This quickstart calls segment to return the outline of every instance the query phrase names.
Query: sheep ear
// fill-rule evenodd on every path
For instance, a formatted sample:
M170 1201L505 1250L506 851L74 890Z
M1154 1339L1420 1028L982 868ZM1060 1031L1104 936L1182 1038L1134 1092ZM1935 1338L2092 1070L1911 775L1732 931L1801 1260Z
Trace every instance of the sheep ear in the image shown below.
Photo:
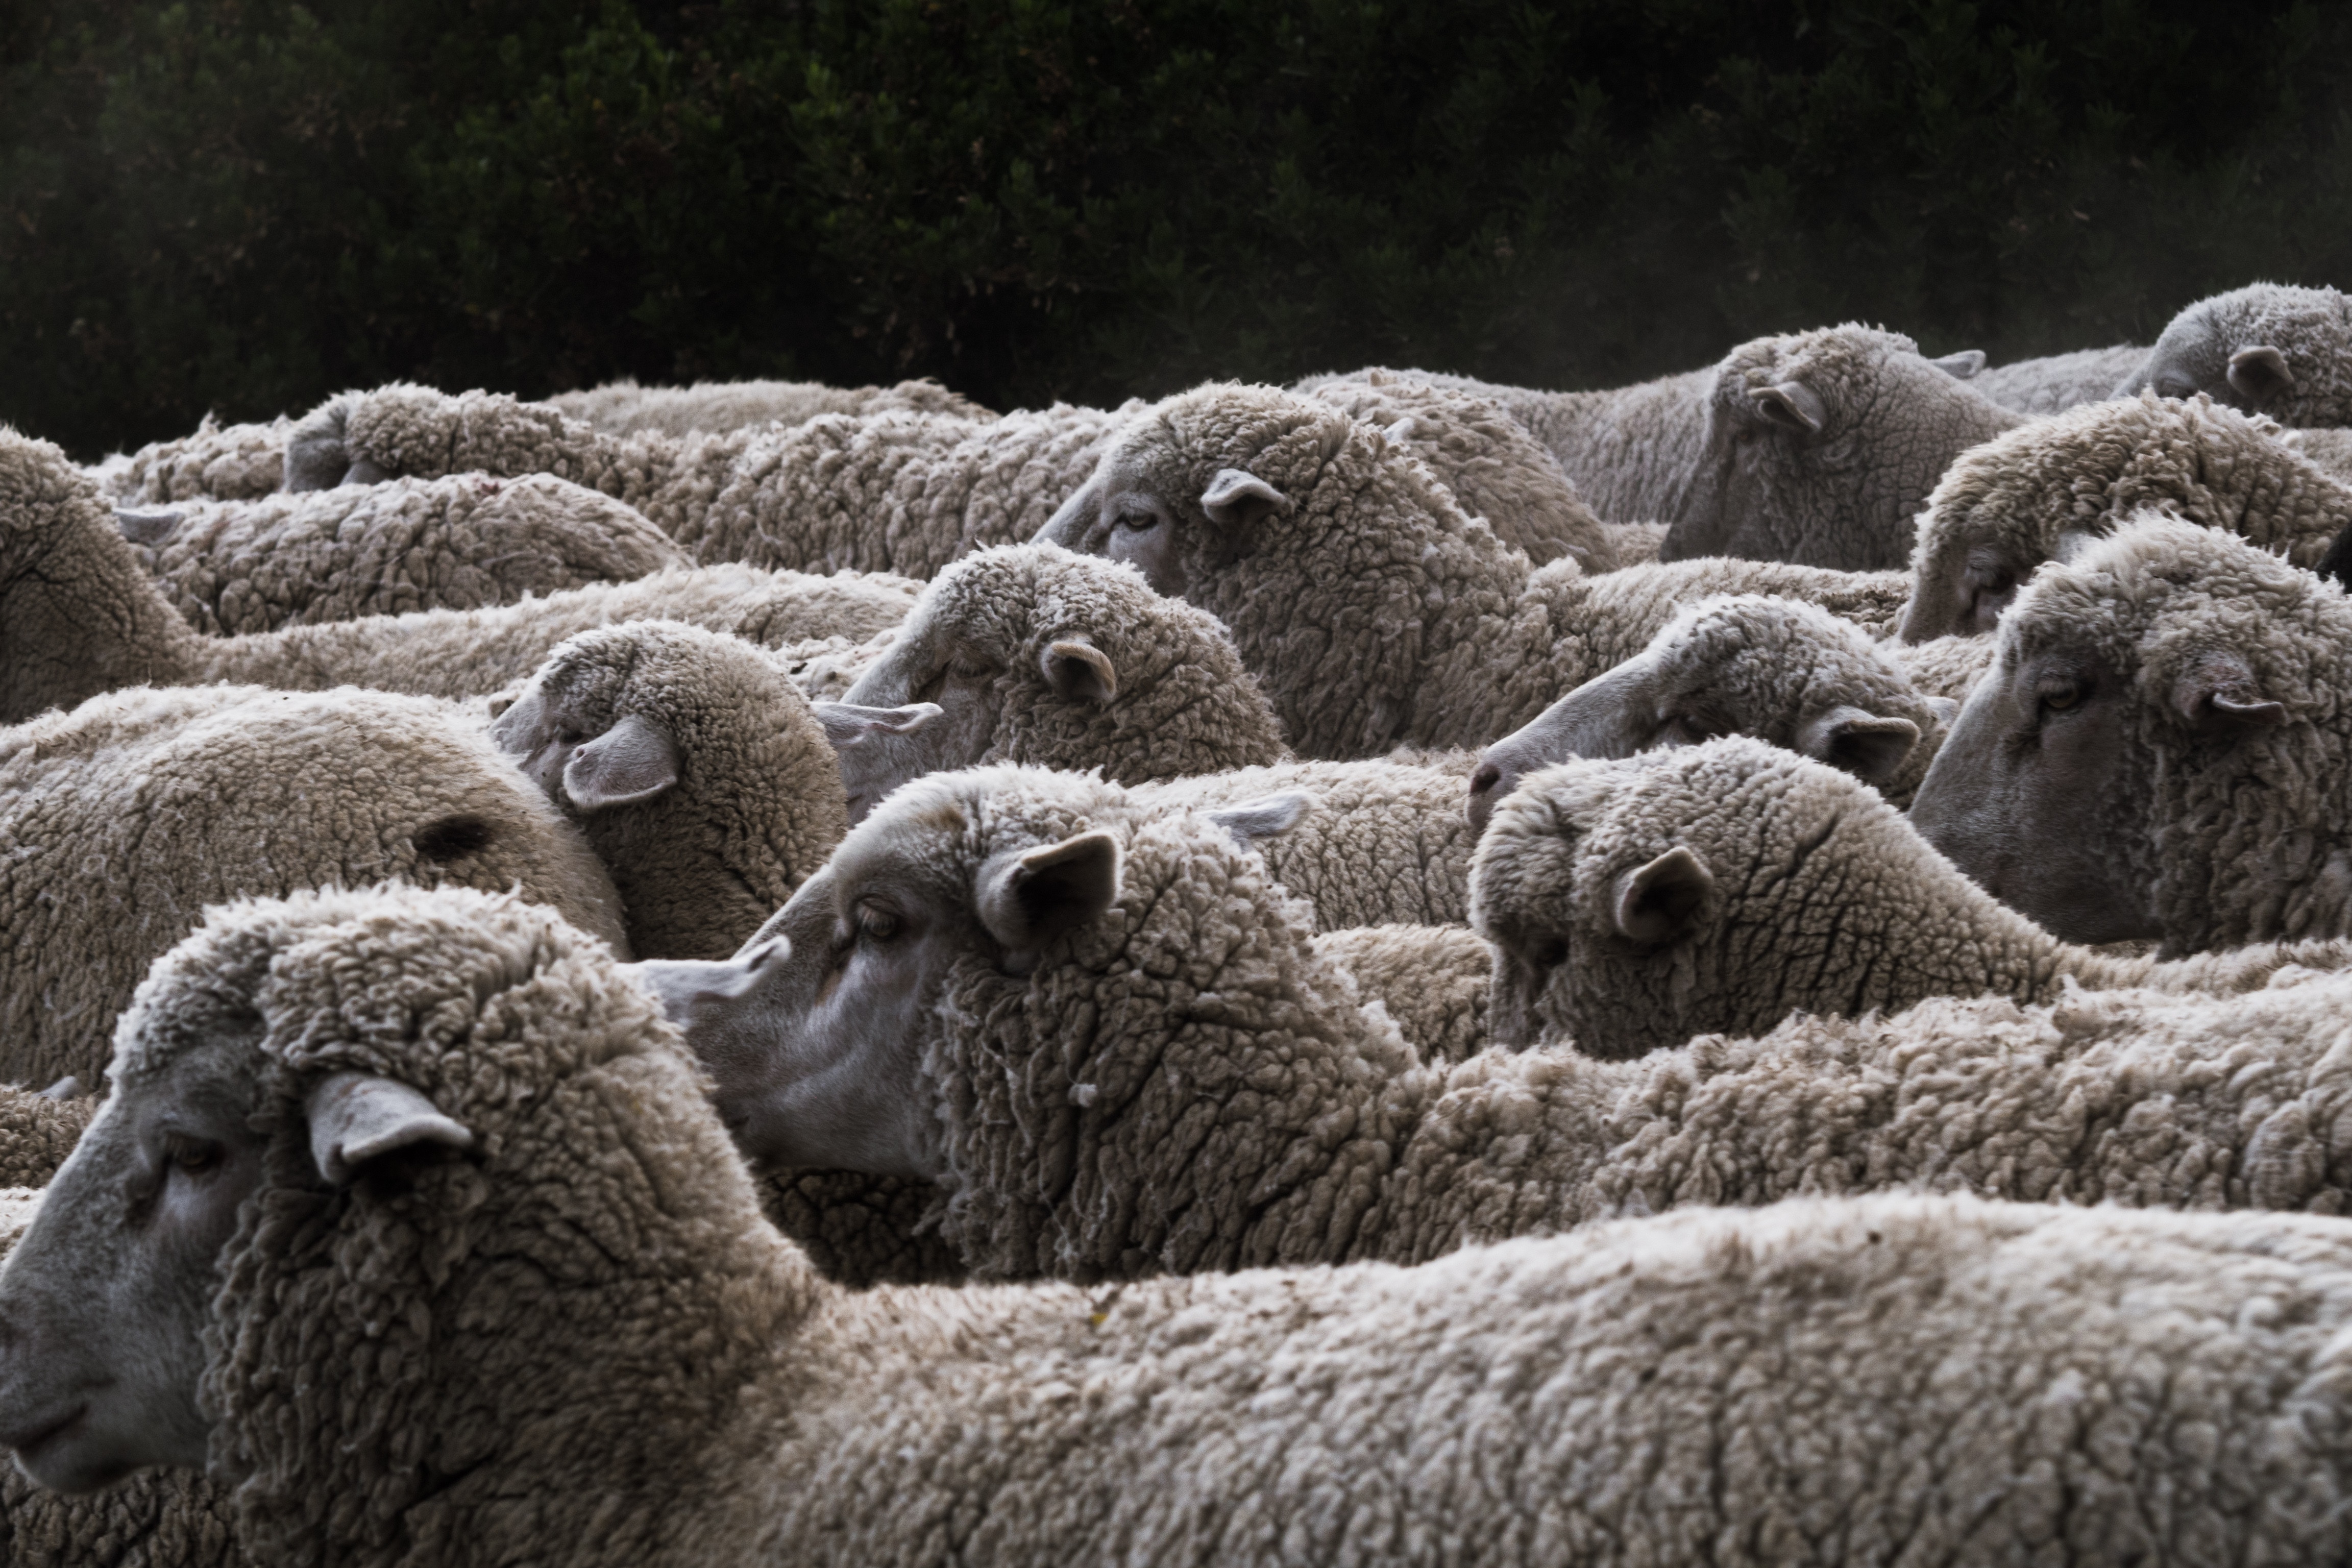
M880 734L912 734L944 712L938 703L923 702L895 708L881 708L835 702L816 702L811 710L836 752Z
M1227 527L1255 524L1273 513L1287 510L1290 500L1281 491L1245 470L1227 468L1221 470L1201 496L1201 506L1212 521Z
M1931 359L1927 362L1958 380L1970 380L1983 370L1987 362L1985 351L1970 349Z
M1820 433L1826 426L1826 408L1817 395L1802 383L1791 381L1763 388L1752 389L1748 395L1766 421L1793 431L1811 435Z
M1624 873L1618 881L1613 913L1616 928L1626 939L1646 945L1659 945L1683 937L1693 926L1714 885L1712 875L1689 849L1679 846L1642 867Z
M1919 733L1916 724L1902 717L1874 715L1852 705L1840 705L1800 726L1797 749L1804 754L1875 784L1892 777L1916 747Z
M365 1163L405 1148L431 1143L459 1152L472 1148L476 1140L469 1130L442 1113L419 1090L395 1080L352 1070L330 1074L310 1092L306 1104L313 1158L323 1179L339 1185L350 1182Z
M1205 814L1224 829L1244 847L1250 847L1259 841L1282 836L1295 827L1314 803L1314 797L1304 791L1283 791Z
M1019 854L995 856L982 868L978 890L979 913L984 926L1003 947L1014 952L1032 952L1056 936L1089 924L1108 910L1119 896L1121 853L1118 841L1107 831L1097 829Z
M2197 660L2175 684L2173 698L2176 710L2193 728L2208 733L2227 734L2278 726L2289 718L2284 703L2263 698L2255 672L2242 656L2227 652L2210 654Z
M2231 355L2226 376L2231 386L2257 406L2294 385L2294 377L2279 350L2267 345L2243 348Z
M562 776L564 795L579 811L589 812L643 803L661 795L678 783L680 763L677 748L668 737L640 715L626 714L604 734L577 747L565 766Z
M184 520L184 512L171 509L138 509L118 508L113 511L117 526L123 538L135 544L153 546L169 538Z
M1064 700L1089 702L1097 706L1108 706L1118 692L1116 668L1108 655L1093 646L1084 635L1053 642L1041 655L1040 663L1043 674L1052 689Z

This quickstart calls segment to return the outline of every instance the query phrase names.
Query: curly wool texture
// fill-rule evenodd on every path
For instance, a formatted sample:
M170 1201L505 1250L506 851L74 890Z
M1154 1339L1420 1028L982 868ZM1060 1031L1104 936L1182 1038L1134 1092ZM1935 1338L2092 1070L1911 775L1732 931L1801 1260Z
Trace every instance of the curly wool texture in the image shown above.
M1911 1196L1680 1215L1465 1254L1425 1268L1141 1281L1103 1295L1061 1286L851 1295L823 1285L766 1226L674 1034L596 950L518 904L444 895L305 900L227 911L158 971L121 1033L121 1072L142 1077L232 1007L262 1020L253 1068L270 1174L225 1252L205 1384L245 1543L260 1561L633 1563L1053 1559L1328 1563L1871 1560L1907 1551L1966 1560L2058 1539L2075 1553L2308 1561L2347 1550L2345 1321L2352 1317L2352 1232L2322 1218L2076 1211ZM480 1157L431 1163L401 1195L317 1189L301 1103L307 1087L339 1068L394 1076L475 1131ZM2014 1389L2067 1389L2063 1424Z
M25 1088L0 1084L0 1189L43 1187L70 1152L96 1109L96 1100L87 1095L67 1100Z
M2149 351L2144 346L2124 344L2039 357L1984 368L1969 379L1970 386L1997 404L2022 414L2046 416L2113 397L2119 382L2144 363Z
M1296 790L1309 801L1293 826L1254 844L1281 884L1311 905L1318 931L1372 925L1459 925L1467 921L1470 859L1478 838L1462 809L1475 756L1460 752L1412 753L1348 762L1311 761L1248 767L1132 787L1128 797L1139 809L1203 812Z
M1775 563L1710 559L1588 574L1566 559L1537 570L1463 510L1423 464L1377 431L1314 399L1267 387L1216 384L1176 396L1130 417L1089 485L1142 485L1186 520L1174 548L1191 601L1220 617L1267 690L1297 751L1312 757L1378 756L1401 744L1438 749L1478 745L1530 720L1561 692L1638 653L1684 603L1718 593L1756 592L1803 598L1874 626L1893 619L1908 592L1905 574L1851 574ZM1198 500L1225 469L1244 470L1286 498L1275 512L1224 537L1208 522ZM1081 505L1066 509L1041 539L1102 553L1108 526Z
M355 689L309 695L215 687L126 690L0 733L0 923L10 934L0 953L0 1078L45 1084L69 1073L93 1087L105 1066L103 1037L152 959L198 922L205 907L229 898L399 877L421 883L522 889L626 952L614 885L573 828L493 749L471 720L438 702Z
M565 751L604 736L625 719L636 719L669 742L677 758L677 781L653 799L582 812L553 770L541 782L555 805L576 823L620 891L631 948L640 959L719 959L731 955L824 859L847 831L846 809L835 755L800 690L757 647L733 637L672 622L640 622L583 633L559 645L494 731L509 755L530 761L560 732ZM509 739L508 720L532 713L535 722Z
M1377 367L1306 379L1293 390L1322 395L1325 388L1389 379L1394 382L1420 382L1496 404L1554 455L1580 496L1600 517L1615 525L1672 521L1680 515L1693 484L1705 441L1705 404L1717 372L1712 366L1626 387L1582 392L1553 392L1504 385L1459 375Z
M940 689L951 681L978 689L954 694L957 744L945 767L1017 763L1069 770L1099 769L1111 779L1132 784L1282 761L1288 755L1274 710L1216 618L1184 602L1156 595L1135 569L1043 543L992 547L952 563L930 583L889 644L848 689L845 700L879 708L950 698ZM1117 683L1108 701L1057 689L1042 666L1055 643L1081 640L1108 659ZM964 712L978 716L965 731Z
M2131 870L2162 927L2167 955L2259 942L2352 936L2352 824L2344 806L2352 771L2352 605L2336 586L2229 534L2171 519L2138 521L2067 563L2044 569L2003 618L1988 681L2007 681L2021 662L2052 646L2095 649L2130 692L2115 777L2125 783L2114 806L2121 821L2147 826L2126 837ZM2243 658L2260 691L2286 708L2284 723L2222 746L2200 741L2174 708L2174 696L2202 658L2218 649Z
M2334 427L2352 425L2352 300L2334 288L2308 288L2260 282L2203 300L2183 309L2164 330L2143 361L2116 384L2115 395L2126 396L2160 384L2168 374L2219 398L2240 401L2227 376L2231 357L2242 349L2268 347L2279 353L2292 382L2263 401L2260 410L2287 426Z
M646 386L625 377L587 390L558 394L546 400L551 406L606 435L628 435L648 430L677 437L773 424L797 425L824 414L865 415L890 411L945 414L973 420L991 418L992 413L929 378L903 381L889 386L835 387L822 383L757 380L697 383L688 386Z
M461 609L500 605L595 583L623 583L691 563L683 550L630 508L594 492L543 475L511 480L462 477L270 496L253 501L190 503L170 519L170 532L150 550L132 545L173 606L199 631L220 637L437 608Z
M255 500L278 489L283 479L284 454L294 422L283 416L269 423L221 426L208 413L192 435L150 444L133 453L110 455L92 470L102 496L112 505L132 507L208 499L226 500Z
M1497 402L1460 389L1372 369L1360 380L1322 382L1312 395L1375 426L1421 458L1470 515L1485 521L1498 537L1541 565L1566 554L1591 572L1609 571L1618 565L1615 532L1585 505L1556 458Z
M351 684L428 695L463 697L497 691L527 677L564 637L593 626L647 617L685 620L772 647L831 634L866 637L897 624L913 604L919 584L877 574L822 577L733 566L664 572L634 583L589 586L505 606L369 617L228 638L205 637L173 611L139 563L85 477L55 447L0 427L0 722L13 722L121 687L233 681L305 690Z
M2024 420L1920 354L1914 341L1902 335L1848 322L1836 327L1755 340L1734 350L1717 367L1706 404L1705 447L1688 499L1661 547L1660 559L1670 562L1719 554L1859 571L1902 568L1912 559L1916 515L1953 459ZM1800 417L1813 422L1811 428L1791 427ZM1785 395L1775 419L1772 400Z
M1473 863L1473 924L1498 949L1492 1016L1498 1042L1526 1045L1547 1040L1607 1059L1635 1057L1709 1033L1762 1034L1795 1012L1843 1017L1907 1007L1928 997L1994 994L2026 1003L2052 1001L2066 985L2250 991L2286 966L2352 967L2352 942L2274 943L2168 963L2115 957L2062 942L1979 889L1875 792L1850 775L1748 737L1738 737L1624 760L1571 762L1529 774L1496 808ZM1633 940L1618 925L1621 890L1633 872L1678 848L1696 858L1710 882L1677 932L1654 941Z
M185 1473L136 1472L100 1494L68 1497L42 1489L12 1463L0 1468L0 1558L15 1568L240 1568L247 1561L235 1546L225 1491L203 1477ZM42 1196L38 1191L0 1189L0 1258L4 1258L33 1220ZM28 1182L0 1150L0 1179L23 1189L46 1184L47 1172ZM68 1102L81 1110L75 1134L89 1119L94 1101ZM0 1098L0 1126L7 1122L8 1104Z
M2099 537L2141 510L2156 508L2241 537L2308 567L2352 520L2352 483L2329 473L2281 439L2276 426L2199 397L2175 401L2147 393L2042 420L1961 456L1942 478L1921 517L1912 568L1916 586L1900 633L1911 642L1980 628L1969 619L1968 595L1995 570L2010 584L2023 583L2044 563L2065 555L2073 536Z
M888 571L925 578L970 550L1033 535L1092 470L1094 457L1119 417L1113 412L1060 405L981 421L938 414L824 415L802 424L675 437L648 431L625 437L605 437L547 406L478 391L456 395L400 384L359 395L349 403L341 437L350 458L388 476L478 471L502 476L548 472L588 486L635 507L704 564L735 561L772 569Z
M1315 952L1355 982L1361 1004L1383 1008L1422 1061L1448 1062L1466 1059L1488 1045L1487 1015L1494 964L1492 950L1482 937L1462 927L1387 924L1326 932L1312 939Z

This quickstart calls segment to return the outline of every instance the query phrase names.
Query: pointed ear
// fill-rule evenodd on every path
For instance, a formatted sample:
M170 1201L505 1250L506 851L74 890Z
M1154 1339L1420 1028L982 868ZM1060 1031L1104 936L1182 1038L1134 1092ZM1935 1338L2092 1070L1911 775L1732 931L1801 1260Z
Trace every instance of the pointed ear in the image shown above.
M1116 668L1108 656L1095 647L1083 633L1052 643L1040 656L1041 669L1050 688L1065 700L1089 702L1097 706L1107 706L1116 698L1118 684Z
M2231 358L2226 376L2231 385L2257 407L2294 385L2294 378L2281 353L2272 346L2254 346L2237 351Z
M2176 710L2199 732L2215 735L2240 733L2252 730L2275 727L2288 721L2284 705L2265 697L2253 669L2242 655L2227 651L2209 653L2196 659L2174 685L2173 700Z
M350 1182L366 1163L404 1148L432 1144L463 1152L476 1142L471 1131L440 1112L419 1090L395 1080L352 1070L330 1074L310 1091L306 1103L313 1157L321 1176L338 1185Z
M656 798L676 785L679 777L679 757L670 739L640 715L628 714L604 734L575 748L562 774L564 794L578 810L589 812L642 803Z
M943 710L938 703L923 702L895 708L883 708L823 701L812 704L812 710L836 752L878 734L913 734L941 715Z
M1208 812L1207 816L1223 828L1244 848L1291 831L1313 805L1315 798L1305 791L1281 792Z
M1658 945L1682 938L1696 925L1699 913L1714 887L1713 876L1688 848L1678 846L1642 867L1622 874L1617 884L1612 912L1617 931L1629 940L1646 945Z
M977 890L979 912L984 926L1003 947L1015 952L1033 952L1055 937L1087 925L1104 914L1118 898L1121 854L1118 842L1108 831L1087 831L1054 845L993 857L982 869Z
M1201 506L1212 521L1227 527L1254 524L1276 512L1288 510L1290 500L1273 486L1243 469L1227 468L1221 470L1201 497Z
M169 538L184 520L184 512L172 509L140 509L118 508L113 512L119 531L127 541L136 544L153 546Z
M1987 362L1985 351L1970 349L1931 359L1927 362L1958 380L1970 380L1983 369Z
M1772 386L1750 390L1748 396L1759 414L1769 422L1784 428L1805 434L1819 434L1826 426L1826 408L1818 395L1801 382L1790 381Z
M1800 725L1796 749L1804 754L1874 784L1892 777L1916 747L1919 733L1916 724L1901 717L1874 715L1852 705L1840 705Z

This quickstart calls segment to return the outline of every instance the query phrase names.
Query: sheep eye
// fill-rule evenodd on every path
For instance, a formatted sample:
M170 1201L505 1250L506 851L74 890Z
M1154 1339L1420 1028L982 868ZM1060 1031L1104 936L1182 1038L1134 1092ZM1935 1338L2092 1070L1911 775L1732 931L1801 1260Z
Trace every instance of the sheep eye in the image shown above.
M1715 727L1706 721L1684 714L1671 714L1661 724L1661 740L1668 744L1697 744L1713 738L1717 732Z
M856 916L857 931L862 938L877 942L887 942L896 937L903 927L899 917L891 911L871 906L859 906Z
M173 1167L184 1173L193 1175L201 1174L212 1170L221 1163L224 1152L220 1145L207 1141L187 1140L174 1140L167 1150L167 1155Z
M2166 375L2158 379L2156 389L2159 396L2171 399L2185 399L2192 395L2197 389L2193 384L2184 377L2174 375Z
M2080 687L2067 686L2042 690L2040 694L2040 701L2042 708L2050 711L2063 711L2074 708L2080 701L2083 694Z
M1125 512L1117 519L1115 526L1137 532L1146 532L1158 526L1160 520L1155 514L1145 512Z

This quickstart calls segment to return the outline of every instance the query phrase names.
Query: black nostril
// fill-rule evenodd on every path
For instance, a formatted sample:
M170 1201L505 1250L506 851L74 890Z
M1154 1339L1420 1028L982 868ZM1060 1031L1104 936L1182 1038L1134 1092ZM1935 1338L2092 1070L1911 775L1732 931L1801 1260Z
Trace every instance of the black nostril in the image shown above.
M1492 763L1484 763L1475 770L1470 780L1470 790L1473 795L1484 795L1492 791L1500 783L1501 773L1499 767Z

